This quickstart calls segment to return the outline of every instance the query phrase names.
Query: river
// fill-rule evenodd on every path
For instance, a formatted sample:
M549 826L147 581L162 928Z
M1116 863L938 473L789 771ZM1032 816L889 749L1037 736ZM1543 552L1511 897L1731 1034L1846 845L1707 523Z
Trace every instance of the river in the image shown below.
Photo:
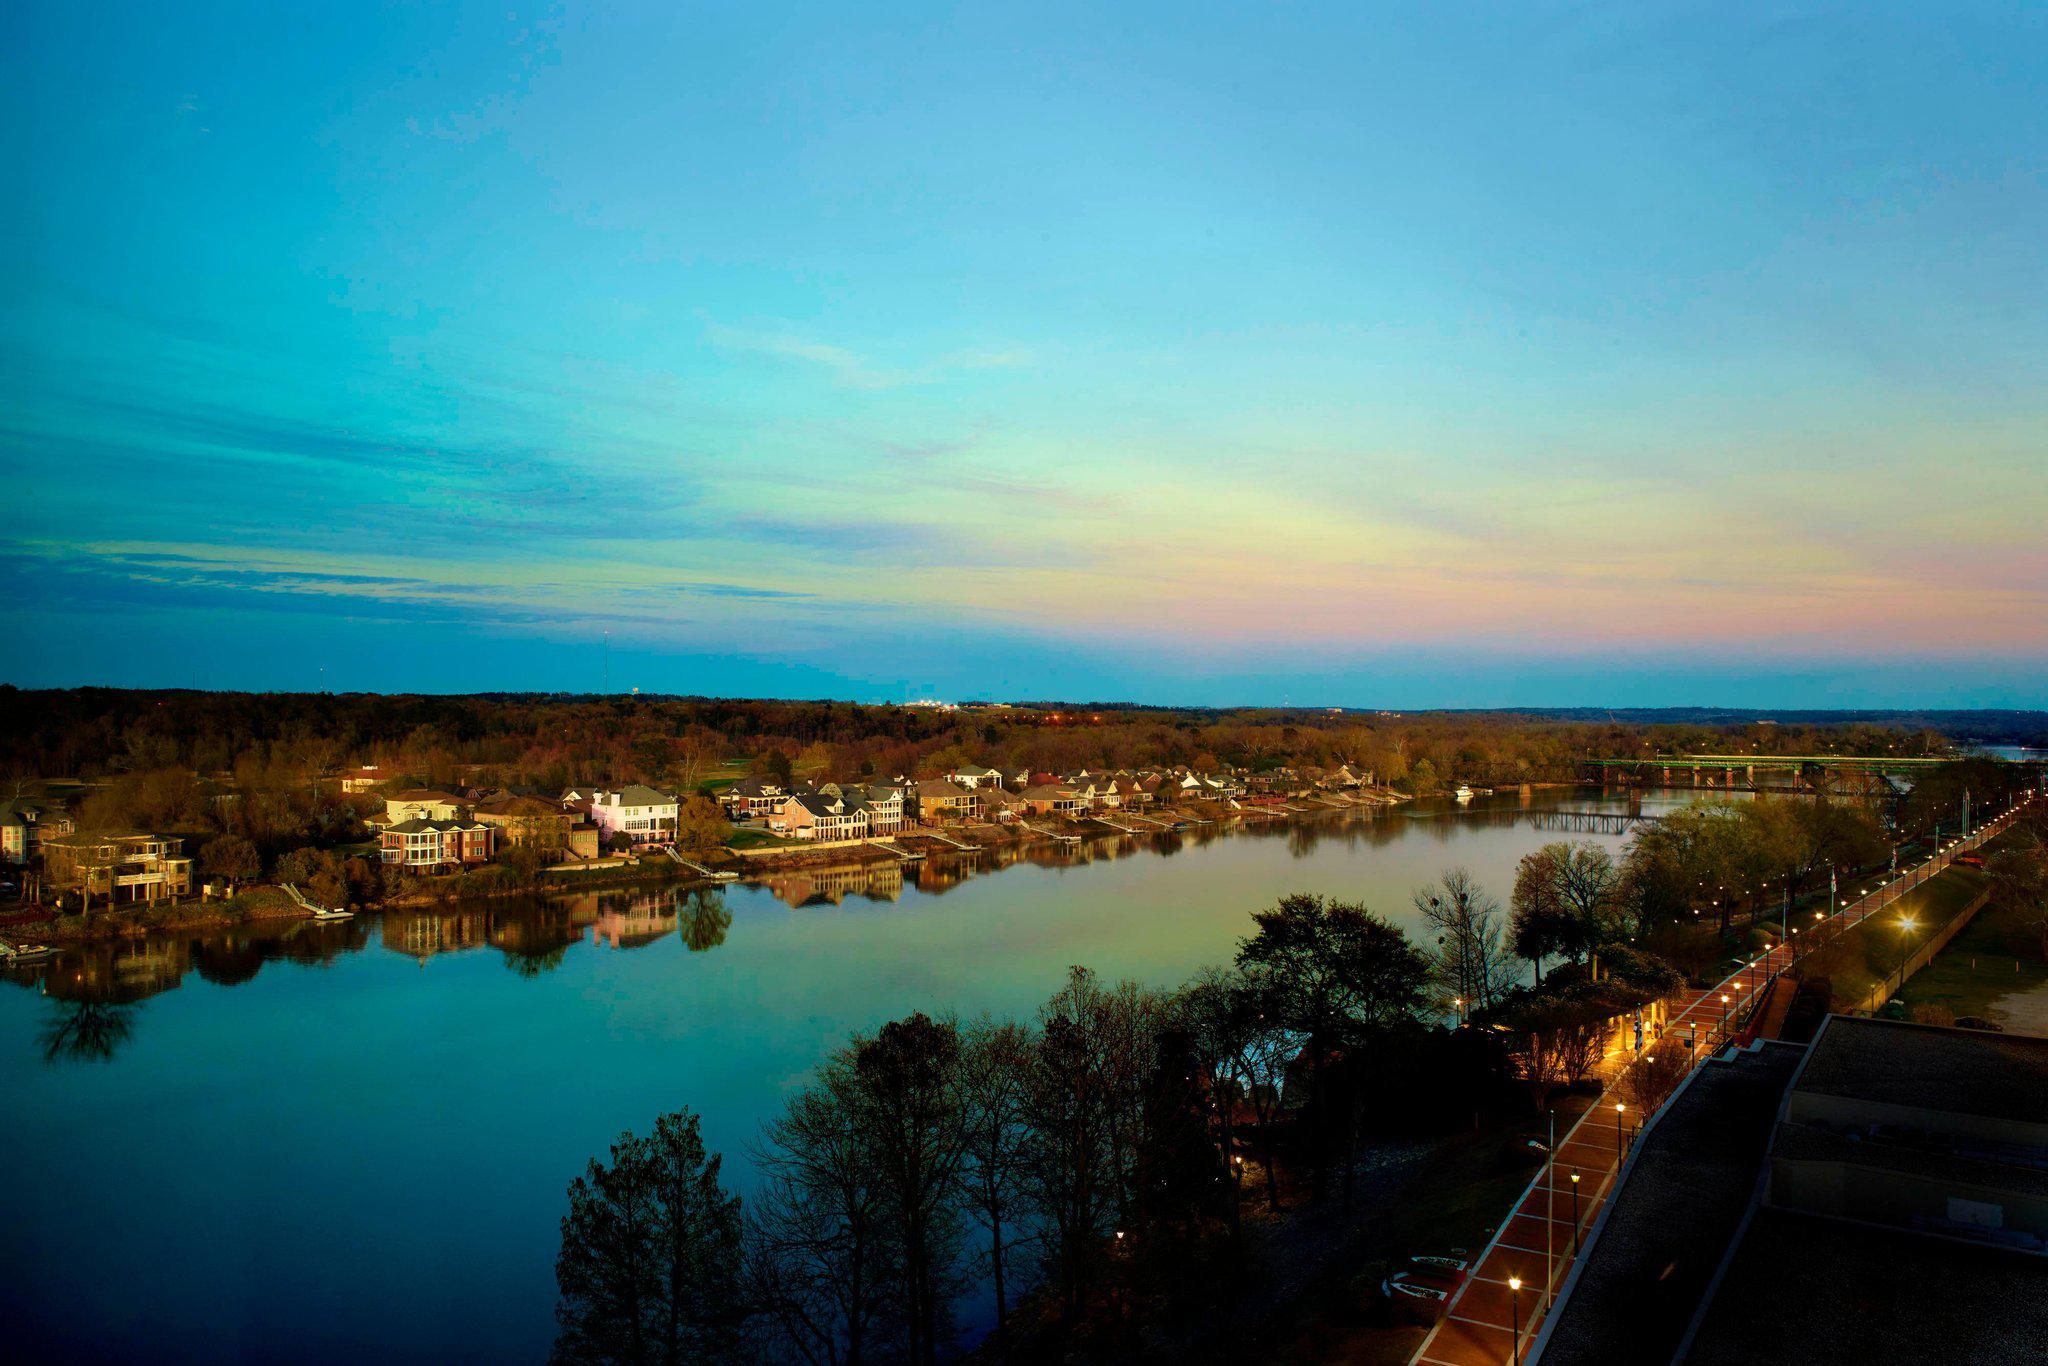
M749 1186L746 1145L819 1058L854 1032L912 1011L1029 1015L1074 964L1167 986L1230 956L1253 911L1297 890L1359 900L1419 935L1409 893L1452 866L1464 866L1504 902L1518 858L1552 839L1589 839L1618 849L1620 833L1572 831L1570 812L1626 814L1627 804L1594 791L1548 791L1312 817L1298 824L1108 840L982 872L940 860L908 874L811 875L705 893L592 893L431 913L401 912L76 952L0 983L0 1146L9 1173L0 1261L0 1338L17 1359L542 1360L552 1337L553 1262L566 1182L623 1129L645 1130L662 1110L693 1107L737 1190ZM1651 795L1649 813L1686 798Z

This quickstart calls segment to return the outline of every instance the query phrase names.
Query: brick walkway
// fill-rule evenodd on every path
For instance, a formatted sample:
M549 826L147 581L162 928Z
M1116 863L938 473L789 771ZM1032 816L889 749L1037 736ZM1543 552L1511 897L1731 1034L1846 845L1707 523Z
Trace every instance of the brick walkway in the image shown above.
M1550 1296L1569 1271L1578 1232L1589 1227L1608 1195L1631 1133L1643 1117L1628 1111L1618 1115L1611 1101L1591 1107L1569 1130L1482 1253L1475 1269L1411 1359L1417 1366L1496 1366L1521 1359L1540 1324ZM2018 813L2010 811L1968 837L1834 913L1706 991L1686 990L1678 999L1662 1032L1649 1045L1691 1033L1697 1040L1695 1066L1722 1044L1723 1020L1736 1021L1752 997L1777 974L1815 947L1830 942L1947 867L1956 855L1977 846L2004 830ZM1579 1174L1578 1228L1574 1230L1571 1174ZM1518 1295L1510 1290L1511 1277L1522 1282Z

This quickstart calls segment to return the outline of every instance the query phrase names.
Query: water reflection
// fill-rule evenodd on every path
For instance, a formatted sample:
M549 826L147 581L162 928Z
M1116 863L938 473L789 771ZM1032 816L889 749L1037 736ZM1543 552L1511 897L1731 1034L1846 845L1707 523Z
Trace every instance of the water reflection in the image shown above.
M133 1031L138 1005L82 1000L52 1000L51 1011L39 1035L44 1062L109 1062L120 1046L128 1041Z
M722 888L670 885L391 909L336 923L289 921L202 934L176 934L72 945L44 964L4 971L5 980L38 989L66 1008L43 1033L44 1054L53 1061L105 1059L133 1035L133 1013L122 1008L178 986L194 971L208 984L229 988L252 981L272 960L316 965L361 952L373 942L422 964L441 954L496 950L519 977L539 979L556 970L580 943L617 951L641 950L675 934L692 954L723 945L734 921ZM1623 799L1594 790L1499 794L1463 806L1446 800L1273 818L1250 812L1242 823L1204 822L1137 833L1107 831L1062 841L932 853L916 860L887 859L852 867L787 870L758 878L758 885L789 908L840 907L852 900L887 905L906 895L942 896L974 878L1019 865L1061 871L1142 854L1168 858L1227 838L1283 841L1292 859L1307 859L1326 846L1375 849L1418 838L1448 843L1462 830L1523 825L1562 837L1624 834L1645 816L1640 791ZM1652 797L1651 814L1677 802Z

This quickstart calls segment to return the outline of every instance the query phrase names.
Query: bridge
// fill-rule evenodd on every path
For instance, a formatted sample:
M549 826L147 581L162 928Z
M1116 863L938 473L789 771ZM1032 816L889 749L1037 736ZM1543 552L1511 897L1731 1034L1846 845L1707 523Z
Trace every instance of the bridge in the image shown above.
M1827 792L1839 795L1884 796L1898 791L1893 778L1910 776L1953 761L1950 757L1689 754L1648 758L1586 760L1590 776L1604 785L1682 787L1746 791Z

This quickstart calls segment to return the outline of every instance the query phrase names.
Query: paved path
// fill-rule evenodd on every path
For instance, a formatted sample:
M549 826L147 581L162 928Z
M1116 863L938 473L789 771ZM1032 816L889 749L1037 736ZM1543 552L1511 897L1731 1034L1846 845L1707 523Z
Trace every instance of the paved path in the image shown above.
M1482 1253L1473 1272L1411 1359L1418 1366L1492 1366L1522 1360L1554 1292L1569 1271L1579 1232L1588 1228L1608 1195L1630 1137L1642 1119L1630 1109L1617 1114L1612 1101L1603 1099L1573 1124ZM1815 948L1830 942L1946 868L1956 855L1981 844L2007 828L2018 812L2007 813L1871 892L1840 906L1823 922L1810 921L1798 934L1708 990L1685 989L1674 1003L1663 1031L1651 1043L1695 1037L1695 1066L1724 1043L1724 1021L1737 1021L1752 997L1778 973ZM1571 1175L1581 1177L1575 1229ZM1510 1278L1521 1281L1519 1294L1510 1290Z

